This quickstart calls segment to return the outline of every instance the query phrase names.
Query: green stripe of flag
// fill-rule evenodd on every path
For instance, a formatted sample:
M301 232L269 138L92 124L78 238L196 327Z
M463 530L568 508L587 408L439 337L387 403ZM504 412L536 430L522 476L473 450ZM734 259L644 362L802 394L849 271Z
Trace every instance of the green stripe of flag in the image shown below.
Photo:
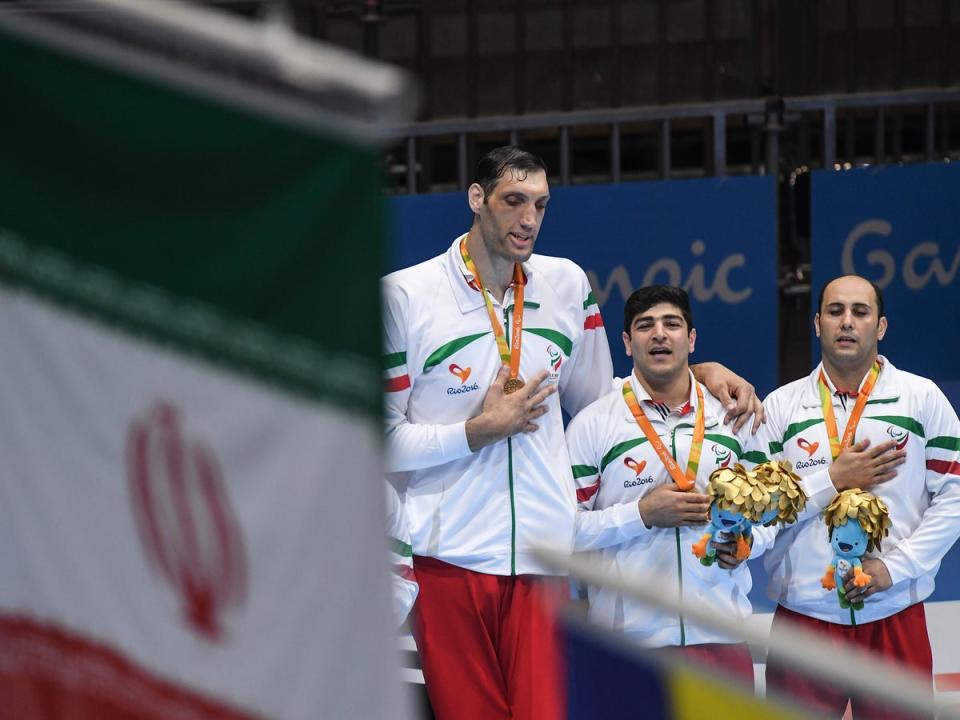
M600 472L597 467L586 465L572 465L572 471L574 479L596 475Z
M0 67L23 69L0 74L3 131L0 135L0 227L4 240L0 279L97 321L314 398L331 399L352 410L380 413L381 334L357 331L376 323L380 313L377 264L369 261L381 253L386 217L374 147L364 147L332 131L328 134L235 107L165 83L155 82L33 43L7 33L0 33ZM336 286L338 306L350 314L318 321L317 309L328 305L331 286Z
M769 452L770 456L774 456L779 454L783 452L783 443L778 442L774 441L770 441L768 445L769 445Z
M391 551L396 554L405 557L412 557L413 554L411 545L402 541L399 539L394 537L390 537Z
M395 352L397 353L387 354L383 356L383 368L386 370L394 368L406 364L406 352Z
M740 456L742 460L750 463L759 464L767 462L769 458L759 451L749 451Z
M597 303L593 291L591 290L586 298L583 303L583 309L586 310L591 305L596 305Z
M960 438L949 436L939 436L930 439L926 444L926 447L931 448L938 448L956 451L960 451Z
M0 283L23 288L76 313L221 365L225 365L242 374L275 384L295 393L334 402L347 410L379 413L382 402L379 373L367 358L346 352L330 353L321 344L304 337L285 334L268 325L226 314L216 307L172 295L157 287L129 283L106 268L79 264L64 254L29 244L0 229Z

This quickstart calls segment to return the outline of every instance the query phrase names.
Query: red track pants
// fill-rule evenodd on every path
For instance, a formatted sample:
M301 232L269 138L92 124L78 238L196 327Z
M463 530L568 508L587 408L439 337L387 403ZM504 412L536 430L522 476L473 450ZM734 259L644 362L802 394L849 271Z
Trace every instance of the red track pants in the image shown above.
M785 623L793 623L817 633L821 638L832 644L852 644L871 651L885 658L895 660L929 677L932 691L932 653L928 636L923 603L917 603L890 617L856 626L841 625L807 617L778 605L770 632L773 637ZM768 662L766 670L767 689L775 689L826 715L839 718L843 713L850 699L854 718L866 718L886 720L914 717L882 705L861 699L848 698L848 693L828 685L823 685L777 662Z
M437 720L495 720L499 718L555 720L565 717L565 677L561 642L554 611L570 598L567 579L536 576L496 576L471 571L428 557L414 556L414 567L420 590L414 611L414 633L420 654L426 687Z

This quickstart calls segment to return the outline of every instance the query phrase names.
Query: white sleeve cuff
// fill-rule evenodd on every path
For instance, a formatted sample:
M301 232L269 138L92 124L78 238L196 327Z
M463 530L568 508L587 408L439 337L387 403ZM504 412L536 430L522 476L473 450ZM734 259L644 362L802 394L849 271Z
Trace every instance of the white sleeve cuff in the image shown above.
M913 578L911 563L909 559L901 552L895 549L888 555L884 555L879 558L885 565L890 576L891 580L894 585L904 580Z
M633 538L645 534L650 530L645 524L640 514L637 500L618 505L615 509L615 518L618 526L626 537Z
M818 513L827 507L837 493L829 474L828 468L816 472L802 478L801 483L808 499L808 510L813 510Z
M456 460L470 455L472 451L469 446L465 427L466 421L453 424L437 426L437 439L441 456L445 462Z

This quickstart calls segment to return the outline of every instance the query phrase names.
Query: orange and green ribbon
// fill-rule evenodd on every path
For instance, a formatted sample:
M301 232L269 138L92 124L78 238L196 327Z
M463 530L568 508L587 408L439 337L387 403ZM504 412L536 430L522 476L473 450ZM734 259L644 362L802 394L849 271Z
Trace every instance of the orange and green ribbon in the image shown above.
M501 361L510 367L509 379L516 379L519 375L520 356L522 340L523 307L524 291L524 278L520 263L514 263L514 299L513 322L511 337L513 343L508 347L504 329L499 320L493 306L489 291L485 288L475 263L467 250L465 237L460 244L460 253L466 267L475 279L485 302Z
M694 380L697 397L697 407L692 441L685 475L680 468L642 410L634 393L629 379L624 381L622 393L625 401L640 428L655 451L658 457L680 490L686 491L694 488L705 432L704 407L703 392L699 384Z
M874 387L880 373L880 363L875 360L858 394L857 400L848 420L841 440L838 433L838 428L832 401L832 394L822 367L820 372L818 384L823 416L829 440L832 459L836 460L842 450L853 444L855 432L870 394Z

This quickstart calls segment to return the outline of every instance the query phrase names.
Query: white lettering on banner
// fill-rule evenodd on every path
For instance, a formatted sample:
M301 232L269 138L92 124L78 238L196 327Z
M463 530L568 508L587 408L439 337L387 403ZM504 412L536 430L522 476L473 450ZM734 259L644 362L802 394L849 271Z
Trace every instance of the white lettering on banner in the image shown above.
M636 287L658 283L681 286L701 302L709 301L716 297L723 302L730 304L742 303L752 295L752 287L748 286L738 289L731 288L729 277L732 270L746 265L746 256L742 253L734 253L727 256L716 266L712 284L708 284L706 267L703 263L695 263L684 281L683 268L678 260L672 257L663 257L652 262L647 268L640 286L635 285L625 265L617 265L611 271L605 283L601 283L598 273L588 269L586 273L599 305L603 308L614 290L618 290L623 300L627 299ZM692 243L690 250L694 256L702 256L706 249L704 241L697 240Z
M902 274L904 285L913 290L922 290L935 277L940 286L946 286L952 283L960 268L960 249L959 247L948 270L940 258L940 247L938 243L930 241L920 243L911 248L903 260ZM841 259L843 274L862 274L857 271L854 259L854 249L860 239L872 235L886 237L892 234L892 226L888 221L881 219L870 219L859 223L849 234L844 243ZM873 249L866 254L867 263L882 267L882 275L873 281L882 289L888 287L896 275L896 261L889 251L881 249Z

